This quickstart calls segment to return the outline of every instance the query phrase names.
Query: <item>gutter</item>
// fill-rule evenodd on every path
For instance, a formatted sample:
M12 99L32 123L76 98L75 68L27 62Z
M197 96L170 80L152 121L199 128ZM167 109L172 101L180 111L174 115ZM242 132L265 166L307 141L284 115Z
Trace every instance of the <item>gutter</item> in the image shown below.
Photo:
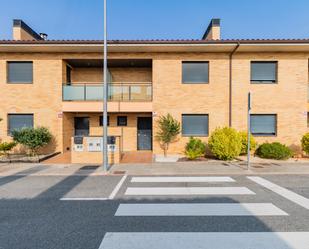
M236 52L240 46L240 42L239 41L233 50L229 55L229 127L232 127L232 75L233 77L232 70L232 62L233 56Z

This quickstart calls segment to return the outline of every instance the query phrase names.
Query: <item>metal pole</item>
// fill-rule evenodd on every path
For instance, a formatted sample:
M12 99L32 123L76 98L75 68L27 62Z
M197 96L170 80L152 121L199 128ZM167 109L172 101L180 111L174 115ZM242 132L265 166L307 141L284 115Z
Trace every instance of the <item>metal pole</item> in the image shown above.
M107 93L108 89L107 80L107 0L104 0L104 51L103 58L104 56L103 67L103 73L104 77L103 82L103 165L104 171L108 171L108 156L107 139L108 135L107 124Z
M248 129L247 127L248 132L247 137L247 170L251 169L250 168L250 134L251 136L250 128L251 124L250 123L251 104L251 94L249 91L248 96L248 118L247 116L248 120L247 122L248 124Z

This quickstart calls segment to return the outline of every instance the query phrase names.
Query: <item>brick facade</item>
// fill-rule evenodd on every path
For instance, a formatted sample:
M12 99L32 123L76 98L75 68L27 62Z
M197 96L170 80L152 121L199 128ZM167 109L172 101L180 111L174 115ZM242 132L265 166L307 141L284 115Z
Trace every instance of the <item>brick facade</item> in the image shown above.
M168 113L181 120L181 114L209 114L209 132L211 133L215 128L229 125L229 53L212 53L208 52L190 53L171 52L167 53L146 53L110 52L109 58L126 59L152 59L152 68L112 68L111 72L115 82L152 82L153 92L152 110L153 118L153 134L156 134L156 121L159 116ZM299 147L301 137L307 130L307 111L308 63L309 53L291 52L272 53L268 52L236 53L233 58L232 75L232 126L239 130L245 130L247 123L246 111L248 90L252 92L253 100L253 106L252 113L262 114L267 113L277 114L278 120L277 128L278 132L276 137L257 137L258 142L269 141L279 141L293 147ZM66 68L65 59L102 59L102 55L98 53L0 53L0 83L2 100L0 106L0 117L4 119L0 124L0 136L4 141L11 138L7 136L7 113L34 113L34 126L47 126L51 131L55 138L46 151L59 151L63 152L71 148L71 138L73 134L73 117L78 115L85 116L85 113L62 113L62 85L66 80ZM151 116L151 113L145 113L138 109L138 105L128 113L118 112L110 114L111 127L109 129L110 134L122 136L122 151L137 151L136 139L137 127L136 121L138 116ZM260 84L250 84L250 62L256 60L266 60L278 61L278 80L277 84L264 85ZM182 66L182 61L209 61L209 84L181 84ZM33 84L7 84L7 61L33 61L34 77ZM90 69L84 68L73 70L72 81L89 83L102 81L102 69ZM98 127L99 108L96 113L86 113L90 118L90 135L100 135L103 127ZM177 141L171 145L169 153L182 153L188 138L180 135ZM113 126L116 116L125 113L128 117L128 126L122 128ZM162 154L161 146L153 139L153 150L155 154ZM207 141L208 137L203 137L203 141ZM138 104L143 107L143 102Z

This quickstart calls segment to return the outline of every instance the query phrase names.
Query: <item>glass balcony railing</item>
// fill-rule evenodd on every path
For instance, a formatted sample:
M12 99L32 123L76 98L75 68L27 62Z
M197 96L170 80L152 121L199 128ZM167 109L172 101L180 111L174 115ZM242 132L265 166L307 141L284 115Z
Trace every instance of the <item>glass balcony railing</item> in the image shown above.
M108 100L111 101L152 101L152 83L109 83L108 86ZM103 85L101 84L83 83L85 84L75 83L70 84L63 84L63 101L98 101L103 100Z

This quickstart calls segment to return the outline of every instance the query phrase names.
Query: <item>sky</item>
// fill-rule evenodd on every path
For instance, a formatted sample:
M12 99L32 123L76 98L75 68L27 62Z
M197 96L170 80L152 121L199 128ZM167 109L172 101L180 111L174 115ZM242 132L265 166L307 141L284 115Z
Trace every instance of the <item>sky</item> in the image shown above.
M309 38L309 0L304 0L108 0L108 39L200 39L207 27L211 18L221 18L221 34L223 39L244 39ZM22 19L37 32L47 33L49 39L103 39L103 0L0 0L0 39L12 39L12 19Z

